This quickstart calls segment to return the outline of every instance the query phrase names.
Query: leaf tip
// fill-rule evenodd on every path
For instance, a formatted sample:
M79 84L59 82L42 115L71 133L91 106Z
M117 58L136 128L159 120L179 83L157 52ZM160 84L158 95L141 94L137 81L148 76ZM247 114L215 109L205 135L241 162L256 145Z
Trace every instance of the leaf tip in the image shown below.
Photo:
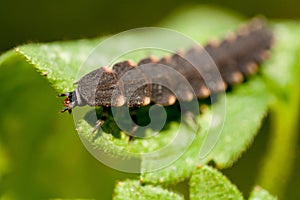
M20 53L20 51L19 47L15 47L14 50L16 53Z

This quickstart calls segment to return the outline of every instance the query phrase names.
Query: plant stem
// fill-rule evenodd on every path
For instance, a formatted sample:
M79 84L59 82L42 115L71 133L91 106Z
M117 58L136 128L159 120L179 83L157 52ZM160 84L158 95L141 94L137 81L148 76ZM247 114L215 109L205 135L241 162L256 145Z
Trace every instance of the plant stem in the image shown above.
M284 197L284 193L286 188L294 166L295 156L297 148L297 142L298 136L297 125L299 118L299 104L300 100L299 97L298 86L299 82L298 82L288 89L289 93L285 93L288 98L281 98L272 106L270 114L271 114L271 137L268 145L268 149L264 158L260 172L258 175L257 183L266 189L271 193L276 194L280 199Z

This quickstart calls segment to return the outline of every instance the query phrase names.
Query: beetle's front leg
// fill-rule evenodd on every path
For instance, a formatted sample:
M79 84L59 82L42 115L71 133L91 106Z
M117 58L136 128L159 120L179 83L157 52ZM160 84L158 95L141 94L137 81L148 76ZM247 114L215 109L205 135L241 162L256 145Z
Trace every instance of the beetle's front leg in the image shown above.
M99 128L100 127L102 126L107 119L110 113L111 109L111 107L103 107L102 116L101 115L100 119L97 120L96 125L95 125L93 130L92 133L96 132Z

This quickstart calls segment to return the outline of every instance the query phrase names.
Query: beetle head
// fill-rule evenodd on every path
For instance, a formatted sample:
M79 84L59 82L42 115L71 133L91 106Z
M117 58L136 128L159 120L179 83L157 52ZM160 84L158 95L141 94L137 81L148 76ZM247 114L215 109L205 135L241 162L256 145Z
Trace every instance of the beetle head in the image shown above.
M69 111L67 112L71 113L73 108L77 106L77 102L75 96L75 92L69 92L61 94L57 95L60 97L66 96L67 98L64 99L63 103L65 107L63 107L65 108L61 110L62 113L66 111Z

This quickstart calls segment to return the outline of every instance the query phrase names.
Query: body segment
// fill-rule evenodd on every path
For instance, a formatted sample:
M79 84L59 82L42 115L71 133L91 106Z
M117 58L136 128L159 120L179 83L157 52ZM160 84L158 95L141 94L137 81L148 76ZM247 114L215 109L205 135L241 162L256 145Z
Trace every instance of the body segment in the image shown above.
M66 94L65 107L62 111L69 111L76 106L81 105L115 107L125 105L129 107L137 107L154 103L160 104L164 106L172 105L178 100L189 101L195 98L206 98L211 94L225 90L228 85L233 85L242 82L245 76L255 73L258 68L258 64L265 60L273 42L273 35L264 22L257 20L253 20L249 25L238 30L236 35L229 34L222 42L212 42L205 46L204 49L193 47L185 51L158 59L151 57L143 59L137 64L130 61L126 61L117 63L111 69L104 67L94 70L83 77L77 82L78 86L75 91ZM218 79L211 69L214 62L222 78ZM207 80L213 81L213 86L207 86ZM209 54L210 58L206 55Z

